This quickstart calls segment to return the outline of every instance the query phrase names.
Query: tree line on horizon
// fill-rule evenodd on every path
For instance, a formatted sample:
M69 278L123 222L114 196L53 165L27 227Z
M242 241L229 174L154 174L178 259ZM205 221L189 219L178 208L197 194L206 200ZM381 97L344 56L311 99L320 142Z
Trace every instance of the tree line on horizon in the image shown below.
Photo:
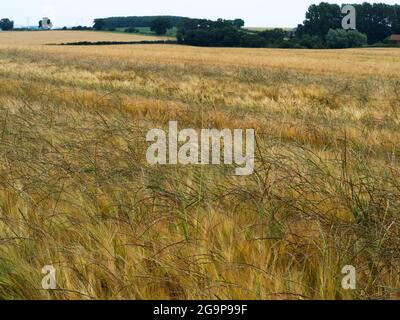
M288 31L279 28L252 33L248 30L237 27L227 21L222 20L218 23L208 20L184 19L178 23L178 42L184 44L203 46L261 47L292 48L311 48L315 49L330 48L342 48L361 47L368 44L390 45L392 44L388 37L392 34L400 33L400 5L391 5L379 3L372 4L368 3L355 4L356 14L356 30L345 30L341 27L344 15L341 11L341 5L323 2L309 6L305 21L294 30Z
M199 46L232 47L267 47L290 48L339 48L360 47L367 44L392 45L388 37L392 34L400 33L400 5L392 5L380 3L371 4L366 2L352 5L356 8L356 30L345 30L341 27L343 16L340 5L323 2L311 5L306 13L304 22L295 29L290 31L278 28L261 32L253 31L243 28L245 23L242 19L228 20L219 19L215 21L207 19L194 19L176 16L138 16L99 18L94 20L93 29L113 31L117 29L123 29L127 32L139 32L138 28L150 28L156 35L165 35L169 29L176 28L178 43L182 44ZM0 30L13 30L14 22L9 19L5 18L0 20ZM71 30L87 30L91 28L78 26Z
M13 30L14 28L14 21L11 20L7 18L4 18L0 20L0 30L6 31Z
M340 48L359 47L369 44L391 45L387 38L392 34L400 32L400 5L391 5L379 3L366 3L352 5L356 8L357 30L346 30L342 29L341 23L344 16L341 11L341 5L323 2L309 6L304 22L292 31L277 28L260 32L254 32L243 28L245 22L241 19L229 20L218 19L216 22L208 19L195 19L173 16L123 17L114 17L94 20L94 30L107 30L126 27L128 32L134 32L141 27L148 27L158 35L164 35L169 28L177 27L177 43L197 46L260 47L299 48Z
M366 35L368 44L372 44L383 41L392 34L400 33L400 4L391 5L382 3L369 3L365 2L361 4L352 4L356 10L356 27L357 31ZM317 37L322 41L327 35L330 29L334 30L341 28L342 19L344 15L340 12L342 7L337 4L333 4L322 2L319 4L310 6L306 14L306 19L297 29L297 36L300 37L304 35L308 35Z
M183 19L186 17L172 16L128 16L126 17L119 17L99 18L95 19L93 27L96 30L113 30L121 28L130 28L132 29L146 27L150 27L156 22L162 22L166 25L167 29L169 29L175 26Z

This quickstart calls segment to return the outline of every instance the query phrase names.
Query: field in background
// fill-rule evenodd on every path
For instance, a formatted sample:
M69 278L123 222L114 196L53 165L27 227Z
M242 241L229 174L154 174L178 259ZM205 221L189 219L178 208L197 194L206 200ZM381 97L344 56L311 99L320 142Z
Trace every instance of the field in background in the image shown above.
M245 27L245 29L252 31L260 32L268 30L272 30L276 28L266 27ZM286 31L289 31L293 29L294 28L290 28L286 27L287 28L280 28Z
M400 229L399 225L400 185L399 145L400 53L397 49L365 49L334 51L200 48L166 45L105 46L101 47L15 46L2 39L0 43L0 298L117 299L337 299L400 299ZM169 120L177 120L180 128L255 128L257 135L256 172L250 177L233 177L231 168L224 166L149 166L146 162L146 131L152 127L166 128ZM40 290L43 265L53 265L57 270L57 291ZM357 291L346 291L341 288L342 267L353 264L357 271ZM51 31L39 43L56 42ZM27 36L29 43L39 40Z
M245 29L252 31L256 31L261 32L269 29L271 28L263 27L245 27Z
M136 27L138 34L149 35L156 36L156 35L153 31L152 32L150 27ZM175 27L172 28L167 30L166 36L169 37L176 37L177 35L177 28ZM118 30L124 32L125 30L125 28L121 28Z
M13 31L9 32L0 32L0 45L33 45L56 44L75 42L82 42L86 41L90 42L109 41L143 41L148 40L152 41L157 40L168 40L168 37L162 37L150 36L135 34L129 34L110 32L88 31Z

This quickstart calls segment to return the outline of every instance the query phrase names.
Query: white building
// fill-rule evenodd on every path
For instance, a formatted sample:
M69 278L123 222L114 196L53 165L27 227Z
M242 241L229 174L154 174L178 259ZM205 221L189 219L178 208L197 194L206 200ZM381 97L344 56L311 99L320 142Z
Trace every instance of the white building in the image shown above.
M39 21L39 28L43 30L50 30L53 26L53 25L50 19L46 17L43 18L43 19Z

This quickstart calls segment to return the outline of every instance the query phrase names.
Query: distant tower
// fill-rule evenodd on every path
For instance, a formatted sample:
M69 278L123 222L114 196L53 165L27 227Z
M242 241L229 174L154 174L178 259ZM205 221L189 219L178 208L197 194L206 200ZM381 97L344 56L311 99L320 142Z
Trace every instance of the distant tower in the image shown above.
M39 28L43 30L50 30L53 26L53 25L50 19L46 17L43 18L43 19L39 21Z

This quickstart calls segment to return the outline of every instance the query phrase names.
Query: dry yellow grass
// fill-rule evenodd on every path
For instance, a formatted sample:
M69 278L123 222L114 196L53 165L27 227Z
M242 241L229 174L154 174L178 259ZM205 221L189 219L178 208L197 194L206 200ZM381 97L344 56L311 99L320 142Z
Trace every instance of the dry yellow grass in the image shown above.
M88 42L111 41L125 41L127 42L132 41L159 40L170 39L167 37L160 37L131 34L127 34L111 32L87 31L63 31L56 30L52 31L29 31L17 32L13 31L9 32L0 32L0 45L36 45L57 44L75 42L82 42L86 41Z
M336 299L399 298L400 230L399 226L400 178L399 153L400 51L393 49L366 49L335 51L272 50L266 49L221 49L152 45L85 47L34 46L15 45L2 41L0 47L0 297L30 299L161 299ZM256 173L248 177L236 177L224 166L202 168L189 166L153 167L146 163L146 133L149 128L165 127L169 120L178 120L180 128L255 128L257 133ZM351 264L357 268L357 291L346 291L341 288L341 267ZM56 266L58 291L41 290L41 268L45 265Z

